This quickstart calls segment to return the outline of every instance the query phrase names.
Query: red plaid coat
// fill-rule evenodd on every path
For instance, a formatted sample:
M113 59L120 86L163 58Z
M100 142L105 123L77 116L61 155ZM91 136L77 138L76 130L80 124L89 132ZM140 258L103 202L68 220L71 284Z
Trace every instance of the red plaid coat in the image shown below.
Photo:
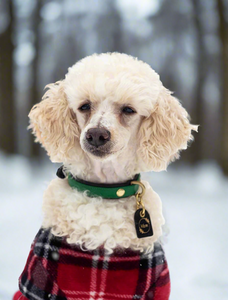
M156 243L153 252L148 254L144 254L137 251L117 249L111 254L107 254L104 249L99 249L92 251L83 251L77 246L68 244L65 238L53 236L50 231L41 229L38 233L32 245L31 250L25 268L19 279L19 285L20 291L15 295L14 300L24 299L37 300L118 300L124 299L169 300L170 286L169 272L163 250L160 244Z

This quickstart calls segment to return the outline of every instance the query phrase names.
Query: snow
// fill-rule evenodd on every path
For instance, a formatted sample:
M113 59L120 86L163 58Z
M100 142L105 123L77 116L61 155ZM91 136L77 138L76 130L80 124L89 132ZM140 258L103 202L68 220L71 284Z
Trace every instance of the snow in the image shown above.
M169 167L167 172L144 174L143 178L149 180L152 186L162 199L167 226L170 231L169 235L165 239L164 246L170 270L172 289L170 300L228 300L228 250L228 220L227 216L228 208L228 179L224 177L216 164L209 162L194 167L175 165ZM0 300L9 300L17 289L18 278L25 264L31 243L40 226L42 218L41 208L43 192L51 179L55 177L55 171L59 167L48 162L30 164L26 159L19 156L10 157L0 154L0 180L1 184L0 189L0 235L1 239L0 256Z
M228 300L228 236L227 232L228 224L227 214L228 210L228 179L223 177L221 172L217 165L213 164L202 164L193 169L185 167L178 169L170 168L168 172L147 175L148 179L153 187L158 193L162 199L166 218L170 231L165 248L171 275L171 281L172 287L171 300L210 300L215 299L224 300Z

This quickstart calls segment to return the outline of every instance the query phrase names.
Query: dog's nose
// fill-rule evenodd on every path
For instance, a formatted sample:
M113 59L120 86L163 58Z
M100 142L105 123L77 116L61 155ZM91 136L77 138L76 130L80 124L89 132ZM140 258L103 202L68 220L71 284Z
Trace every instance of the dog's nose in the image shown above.
M86 138L89 144L93 146L98 147L103 145L109 141L111 136L110 132L107 130L103 128L92 128L88 130L86 134Z

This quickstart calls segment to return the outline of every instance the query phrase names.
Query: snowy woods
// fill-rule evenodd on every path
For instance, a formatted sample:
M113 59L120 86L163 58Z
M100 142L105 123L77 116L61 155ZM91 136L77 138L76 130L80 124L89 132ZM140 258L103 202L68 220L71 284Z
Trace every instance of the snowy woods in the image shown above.
M161 197L167 222L168 240L164 244L170 268L172 285L171 300L228 300L227 288L228 284L227 233L228 221L227 216L228 178L223 176L228 174L228 0L0 0L0 213L0 300L11 300L13 294L17 289L18 278L25 264L30 245L41 223L42 217L41 208L43 193L51 179L55 176L56 166L44 160L47 155L39 145L34 143L34 138L28 130L28 114L32 106L41 100L46 85L64 78L68 68L83 57L96 53L117 51L133 55L148 63L159 73L164 86L173 91L175 96L179 98L189 113L193 124L200 124L199 133L194 135L195 139L190 148L182 153L180 161L173 164L167 172L142 174Z
M78 60L95 52L119 51L133 55L149 63L160 75L164 85L175 93L189 112L194 124L200 124L199 132L195 137L191 150L183 154L183 160L193 163L206 159L216 160L222 167L224 173L228 175L228 20L227 0L144 0L140 1L118 0L63 0L38 0L0 0L0 149L6 153L18 153L28 157L37 156L42 157L44 153L39 146L33 143L33 139L27 130L28 120L27 115L33 104L39 102L42 96L45 85L64 78L68 68Z

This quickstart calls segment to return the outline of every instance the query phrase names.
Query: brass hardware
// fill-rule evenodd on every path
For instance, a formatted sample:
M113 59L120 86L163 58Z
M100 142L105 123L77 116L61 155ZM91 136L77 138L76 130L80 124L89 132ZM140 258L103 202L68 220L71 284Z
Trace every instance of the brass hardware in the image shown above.
M118 189L118 191L116 193L118 197L122 197L125 193L125 190L123 189Z
M145 188L144 184L138 181L132 181L131 184L136 184L140 186L141 188L141 192L137 192L135 196L136 198L137 210L141 208L139 207L142 207L142 211L140 212L140 216L143 218L145 215L145 207L143 203L142 198L145 193L146 188Z

